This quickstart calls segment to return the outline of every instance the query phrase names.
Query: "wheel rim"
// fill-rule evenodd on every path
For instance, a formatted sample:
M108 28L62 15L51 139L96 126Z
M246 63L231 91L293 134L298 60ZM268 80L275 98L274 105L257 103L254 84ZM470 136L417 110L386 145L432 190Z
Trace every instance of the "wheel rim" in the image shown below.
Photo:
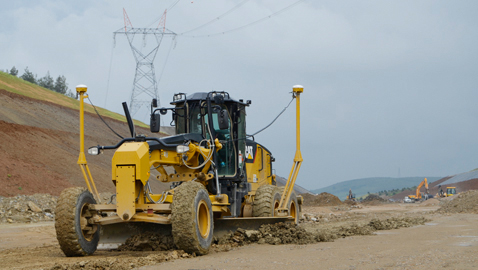
M88 204L84 204L82 207L80 217L80 225L82 234L84 238L88 241L89 241L93 240L94 234L95 234L97 229L97 225L91 224L88 223L88 218L90 218L91 214L89 210Z
M276 210L278 209L280 204L280 200L276 200L275 199L274 204L273 216L276 216L276 212L278 212Z
M204 238L207 238L210 232L210 214L207 203L203 200L201 200L198 205L197 211L197 215L198 227L200 235Z
M297 214L295 201L292 201L290 205L290 210L289 208L290 215L295 219L293 220L297 221Z

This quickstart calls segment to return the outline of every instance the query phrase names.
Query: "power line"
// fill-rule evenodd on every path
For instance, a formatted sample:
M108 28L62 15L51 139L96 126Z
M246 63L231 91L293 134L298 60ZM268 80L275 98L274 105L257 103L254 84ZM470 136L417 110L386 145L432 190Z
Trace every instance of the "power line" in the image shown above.
M166 9L168 12L172 10L170 9L173 9L176 5L177 4L181 1L179 0L177 0ZM151 22L147 27L147 28L154 24L158 21L161 20L162 16L157 17L153 22Z
M166 8L170 11L173 7L175 7L177 3L179 3L180 0L177 0L177 1L173 3L170 7Z
M176 40L174 36L172 39L172 41L167 54L161 71L159 76L158 81L161 82L161 79L163 74L168 60L172 49L174 44L175 44Z
M272 18L272 17L280 14L306 0L298 0L292 4L272 14L255 21L237 28L232 29L221 32L211 34L199 35L191 36L193 35L184 35L184 33L177 34L186 37L196 38L199 37L210 37L220 35L240 30L259 23L268 19Z
M240 7L244 4L250 0L245 0L239 3L239 4L235 6L231 9L227 11L219 16L208 22L193 29L183 32L182 34L188 33L199 29L211 24L224 17L230 13L231 13Z
M112 68L113 58L114 44L113 45L111 51L110 62L108 74L106 90L105 101L104 108L106 108L107 99L108 93L110 82L111 72Z

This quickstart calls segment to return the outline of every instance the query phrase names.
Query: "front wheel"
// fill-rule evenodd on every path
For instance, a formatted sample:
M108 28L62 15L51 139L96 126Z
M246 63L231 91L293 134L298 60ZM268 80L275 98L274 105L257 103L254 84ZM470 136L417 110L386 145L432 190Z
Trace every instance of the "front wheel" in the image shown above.
M99 240L100 229L100 225L94 224L91 219L95 213L89 209L89 204L97 204L92 194L84 188L75 187L66 189L61 193L57 203L55 221L56 236L61 248L65 255L69 257L91 255L96 251Z
M178 248L190 253L195 253L199 255L207 254L211 245L213 237L213 218L212 205L207 191L203 185L197 182L189 181L191 182L184 182L175 189L171 209L171 216L172 232L175 244Z
M294 218L294 222L296 225L299 224L300 209L295 191L292 191L291 196L290 194L289 204L288 202L289 215L293 217Z

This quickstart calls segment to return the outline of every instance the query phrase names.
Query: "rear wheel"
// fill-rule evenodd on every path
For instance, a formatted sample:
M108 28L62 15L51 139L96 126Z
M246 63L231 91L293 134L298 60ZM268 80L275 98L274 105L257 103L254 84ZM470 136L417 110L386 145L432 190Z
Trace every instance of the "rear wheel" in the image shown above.
M176 188L174 192L171 213L172 232L175 244L178 248L190 253L194 252L199 255L207 254L211 245L213 236L213 218L212 205L207 191L203 185L197 182L189 181L191 182L185 182Z
M66 189L60 194L56 208L55 225L57 239L64 254L69 257L74 256L80 256L91 255L96 251L99 239L100 229L100 225L94 224L91 219L95 213L89 209L89 204L97 204L92 194L84 188L75 187Z
M274 216L274 211L279 207L281 195L280 190L275 186L269 185L265 185L259 187L256 192L253 207L253 217L270 217Z

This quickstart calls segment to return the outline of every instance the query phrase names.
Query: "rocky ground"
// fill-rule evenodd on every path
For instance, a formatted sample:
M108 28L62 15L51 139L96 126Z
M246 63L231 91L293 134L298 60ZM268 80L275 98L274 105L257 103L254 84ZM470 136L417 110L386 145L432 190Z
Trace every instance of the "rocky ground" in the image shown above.
M327 194L318 195L329 199L317 198L317 205L304 206L302 219L298 226L287 224L266 225L257 230L244 230L240 229L214 241L209 255L199 256L175 249L172 239L166 235L150 234L136 235L117 250L99 250L92 257L68 258L63 255L56 241L53 223L54 209L56 197L39 193L31 196L0 197L0 208L6 210L1 213L0 236L0 268L7 269L129 269L167 263L163 267L183 269L193 268L212 269L228 269L234 266L226 267L222 264L215 264L198 266L198 262L209 261L209 257L234 259L236 251L255 259L256 254L272 249L294 254L300 258L299 264L308 258L301 251L312 249L321 250L335 242L340 246L345 239L361 239L357 250L376 238L370 236L384 237L409 231L414 232L423 226L427 226L427 232L441 227L432 224L446 224L454 235L461 235L465 229L472 233L469 226L478 227L478 217L474 214L458 214L462 213L476 213L478 206L477 202L478 191L471 191L449 199L439 200L435 199L416 204L390 203L374 203L370 205L356 205L352 207L339 201L334 205L328 205L333 195ZM464 236L462 240L472 240L470 246L474 252L478 251L478 236ZM435 242L438 248L443 237L437 235L437 239L429 239L422 243ZM271 267L265 263L256 263L250 267L254 269ZM282 269L288 269L286 262L277 257L275 261L283 263ZM393 246L402 246L404 243L397 239ZM403 269L394 261L392 269ZM329 267L333 269L350 269L350 267ZM387 261L375 257L374 262ZM337 259L337 266L346 258ZM380 267L365 267L365 269L380 269ZM425 249L419 252L432 252ZM246 265L249 260L242 260ZM354 257L353 253L346 256ZM470 269L468 268L451 268L456 269ZM411 248L415 245L405 245ZM466 264L470 266L477 264Z

